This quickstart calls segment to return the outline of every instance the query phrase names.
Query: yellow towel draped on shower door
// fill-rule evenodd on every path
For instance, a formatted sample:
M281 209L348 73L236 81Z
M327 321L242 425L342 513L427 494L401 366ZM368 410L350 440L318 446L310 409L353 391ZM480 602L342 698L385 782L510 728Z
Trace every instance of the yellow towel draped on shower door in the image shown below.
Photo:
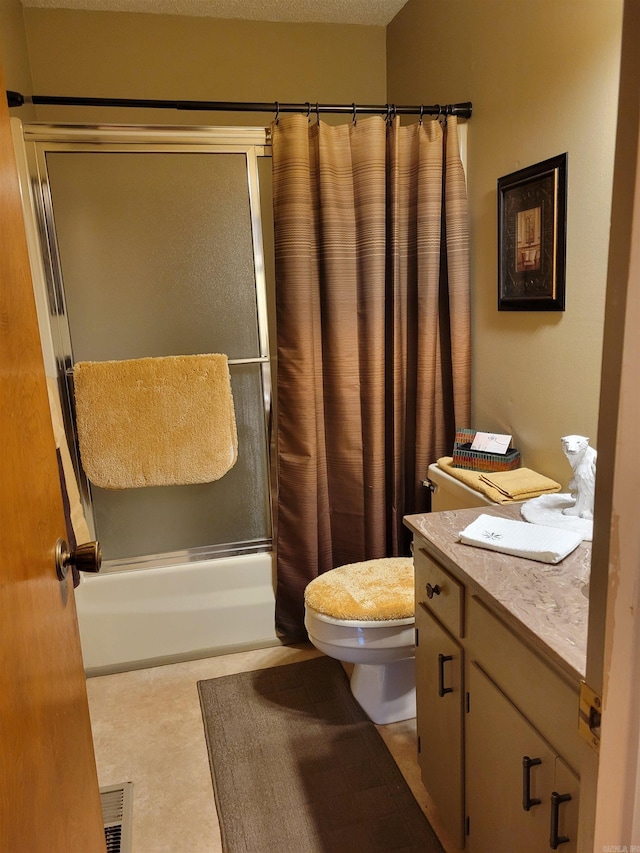
M215 481L228 472L237 460L237 433L227 356L222 354L199 354L103 362L78 362L74 367L74 387L78 436L82 465L89 480L97 486L109 489L122 489L149 486L194 484Z

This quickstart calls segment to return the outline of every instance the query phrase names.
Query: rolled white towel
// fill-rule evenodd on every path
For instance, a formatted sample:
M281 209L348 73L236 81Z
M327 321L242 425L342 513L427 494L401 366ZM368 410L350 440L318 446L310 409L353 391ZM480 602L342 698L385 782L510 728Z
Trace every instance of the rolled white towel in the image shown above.
M462 543L546 563L558 563L574 550L582 542L582 536L577 532L481 514L459 534Z

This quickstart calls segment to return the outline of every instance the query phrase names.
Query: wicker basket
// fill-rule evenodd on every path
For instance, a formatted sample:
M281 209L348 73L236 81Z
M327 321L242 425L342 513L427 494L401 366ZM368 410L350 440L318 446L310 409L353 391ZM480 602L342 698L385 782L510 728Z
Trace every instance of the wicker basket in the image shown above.
M468 429L458 429L456 433L453 454L453 467L483 472L492 472L507 471L517 469L521 464L520 452L514 448L510 448L506 454L498 454L481 451L471 450L471 446L476 434L476 430Z

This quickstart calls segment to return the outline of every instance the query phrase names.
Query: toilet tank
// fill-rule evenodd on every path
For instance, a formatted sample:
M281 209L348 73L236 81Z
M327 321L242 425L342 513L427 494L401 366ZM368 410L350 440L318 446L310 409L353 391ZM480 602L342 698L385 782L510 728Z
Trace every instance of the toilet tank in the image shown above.
M434 463L428 467L427 482L432 492L432 511L437 512L447 510L461 509L491 505L496 505L490 498L453 477Z

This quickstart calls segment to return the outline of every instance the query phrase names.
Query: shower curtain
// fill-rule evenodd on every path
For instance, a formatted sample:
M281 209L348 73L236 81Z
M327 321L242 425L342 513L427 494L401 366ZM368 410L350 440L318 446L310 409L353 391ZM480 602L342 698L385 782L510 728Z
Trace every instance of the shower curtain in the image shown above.
M305 115L283 116L272 128L276 268L277 384L276 628L290 640L305 639L303 589L317 575L345 563L408 553L409 539L402 516L427 509L425 479L428 465L451 450L456 426L468 426L470 402L470 346L468 228L465 180L459 154L456 117L444 125L433 119L407 126L375 116L336 126L321 122L310 125Z

